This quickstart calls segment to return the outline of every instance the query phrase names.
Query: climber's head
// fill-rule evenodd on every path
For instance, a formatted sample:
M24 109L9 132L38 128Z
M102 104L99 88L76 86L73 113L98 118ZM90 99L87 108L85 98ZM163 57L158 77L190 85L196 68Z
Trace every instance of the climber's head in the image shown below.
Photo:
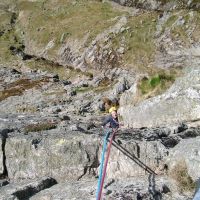
M109 111L109 112L113 118L117 118L117 111L116 106L115 108L114 106L110 108Z

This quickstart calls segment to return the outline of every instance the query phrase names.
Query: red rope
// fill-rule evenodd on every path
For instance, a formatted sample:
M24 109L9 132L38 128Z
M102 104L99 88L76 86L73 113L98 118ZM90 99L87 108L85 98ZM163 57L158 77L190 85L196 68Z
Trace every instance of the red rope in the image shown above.
M114 130L109 143L108 147L107 156L105 161L103 173L101 183L99 192L98 196L98 200L101 200L102 191L105 177L106 173L107 166L110 153L112 142L114 138L116 131L117 130Z

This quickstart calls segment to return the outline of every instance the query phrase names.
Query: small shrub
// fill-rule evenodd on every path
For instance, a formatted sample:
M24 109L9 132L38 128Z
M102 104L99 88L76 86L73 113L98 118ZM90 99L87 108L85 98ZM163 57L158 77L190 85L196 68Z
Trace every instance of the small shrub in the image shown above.
M193 191L195 188L195 183L192 179L188 173L188 171L185 161L180 161L171 171L171 175L173 179L175 179L181 192Z
M33 132L39 132L41 131L54 129L56 128L56 124L48 122L45 123L44 121L44 123L34 124L27 125L24 129L24 130L26 133Z

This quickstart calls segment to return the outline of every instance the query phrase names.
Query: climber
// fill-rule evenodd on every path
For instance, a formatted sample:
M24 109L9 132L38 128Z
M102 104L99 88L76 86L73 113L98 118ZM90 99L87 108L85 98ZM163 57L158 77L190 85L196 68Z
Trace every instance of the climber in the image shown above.
M110 115L107 117L106 118L103 122L102 125L103 128L108 127L108 128L117 129L119 128L118 116L116 107L111 107L109 110Z

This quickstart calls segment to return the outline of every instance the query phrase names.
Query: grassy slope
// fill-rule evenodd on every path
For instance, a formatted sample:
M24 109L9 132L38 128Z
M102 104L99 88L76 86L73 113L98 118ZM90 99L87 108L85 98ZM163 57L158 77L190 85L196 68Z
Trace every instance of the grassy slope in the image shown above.
M74 40L81 40L84 36L89 35L85 44L87 47L95 37L106 29L113 25L116 21L116 17L124 15L128 16L128 22L126 28L128 29L114 36L112 43L114 49L117 50L123 42L125 45L125 52L122 56L122 62L125 67L132 68L140 72L145 72L149 73L150 77L154 77L160 73L156 70L147 68L148 64L153 61L156 50L155 40L154 36L158 19L159 13L155 12L144 12L137 16L131 16L127 13L122 12L113 8L110 4L98 1L84 0L70 1L72 0L62 0L52 1L40 0L33 2L23 0L19 0L16 4L16 9L20 14L19 20L17 22L15 28L12 29L10 22L13 14L2 10L0 12L0 19L1 21L0 30L7 30L4 35L0 37L0 62L6 62L18 59L16 56L11 55L9 48L12 45L16 47L20 46L23 41L23 33L24 31L26 40L30 41L38 48L44 48L51 40L55 40L55 46L49 50L48 54L56 57L57 51L64 41L69 39ZM200 13L197 11L193 11L194 17L190 18L188 10L180 10L178 11L173 11L171 16L163 26L163 34L166 29L171 28L171 32L171 36L174 40L177 37L187 46L189 42L186 25L190 26L196 24L194 31L192 34L193 40L199 42L200 22ZM53 66L44 63L31 61L26 64L33 68L41 68L56 73L63 74L63 78L67 78L74 75L76 71L71 74L69 71L63 72L64 69L58 68L53 69ZM172 26L181 14L185 21L185 25L172 28ZM148 86L148 84L142 86L147 88L144 93L148 93L147 90L156 90ZM169 80L165 85L168 85Z

